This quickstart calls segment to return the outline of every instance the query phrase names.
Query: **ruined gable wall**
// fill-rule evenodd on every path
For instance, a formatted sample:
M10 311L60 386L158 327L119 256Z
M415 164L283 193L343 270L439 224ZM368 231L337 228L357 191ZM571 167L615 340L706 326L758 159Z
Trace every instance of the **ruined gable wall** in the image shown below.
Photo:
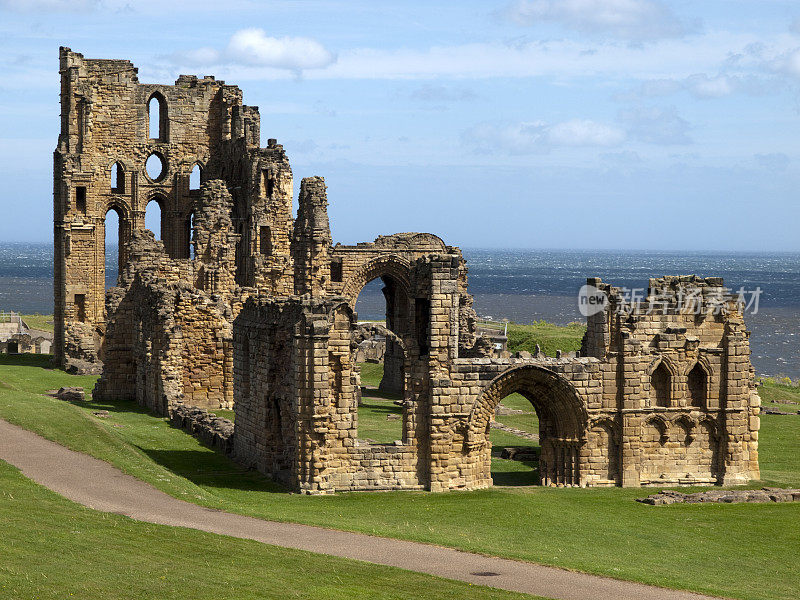
M257 288L267 293L278 295L289 295L293 293L290 242L292 234L292 212L293 182L291 166L283 147L274 139L269 139L267 148L259 148L257 140L255 145L246 142L243 137L220 145L207 166L208 178L217 177L225 180L233 196L232 220L235 232L240 236L236 274L238 285ZM246 118L253 119L259 117L256 112ZM244 107L256 111L256 107Z
M243 464L254 467L297 490L312 493L350 490L420 489L413 447L406 445L369 445L357 439L357 397L352 375L351 319L349 309L342 303L295 298L271 299L262 297L248 302L235 322L234 355L236 388L235 457Z
M295 328L299 318L297 303L274 301L262 297L248 301L235 320L233 339L235 433L234 440L234 455L236 460L247 466L258 470L291 487L297 487L298 471L298 411L296 399L299 392L297 381L298 357L295 341Z
M203 179L221 177L236 191L242 232L249 232L238 248L239 263L247 267L239 285L265 285L277 290L286 285L291 203L291 170L282 149L273 141L268 149L259 149L260 121L257 108L243 106L241 90L210 77L180 76L174 85L140 84L135 67L128 61L86 59L80 54L61 48L61 78L62 130L54 157L55 295L56 358L63 363L70 353L95 360L104 333L105 247L105 215L111 208L120 214L120 267L127 263L126 245L134 232L143 229L147 204L154 200L160 204L162 218L161 235L170 258L189 258L190 249L190 221L201 192L189 189L190 172L197 163L203 168ZM257 269L254 255L258 249L253 237L267 221L274 235L275 261L261 259ZM148 101L153 97L162 101L161 128L156 138L150 138ZM144 163L153 152L164 159L164 172L155 180L149 176ZM122 167L117 188L112 188L112 167L116 163ZM243 173L252 173L248 188L242 189ZM269 171L274 183L260 176Z
M161 243L148 231L136 233L128 247L131 259L119 277L120 286L109 290L107 308L109 320L103 348L104 369L95 391L97 397L134 399L160 414L165 414L178 401L206 408L230 408L233 400L232 358L231 341L233 319L245 292L240 290L235 300L231 291L224 294L200 290L187 283L197 279L197 272L207 266L199 260L169 259ZM223 272L232 272L232 258L222 245L216 243L217 261L208 263ZM215 186L210 183L203 190L213 192ZM217 226L215 220L208 225Z

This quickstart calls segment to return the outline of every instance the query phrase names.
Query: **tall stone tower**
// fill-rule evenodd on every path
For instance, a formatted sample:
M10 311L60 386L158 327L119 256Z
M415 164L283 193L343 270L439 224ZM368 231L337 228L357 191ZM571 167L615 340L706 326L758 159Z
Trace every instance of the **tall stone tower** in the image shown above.
M243 105L241 89L209 76L180 75L174 85L140 84L136 69L130 61L89 59L67 48L60 48L61 101L61 131L54 155L54 236L55 358L59 365L83 372L98 368L106 325L105 302L106 215L115 210L119 221L118 241L120 269L127 263L126 246L134 231L144 230L147 207L154 201L160 208L161 222L155 237L160 237L170 259L191 259L193 221L201 200L199 185L192 185L191 172L199 169L201 181L220 180L231 196L229 217L235 234L235 283L270 293L292 293L290 248L293 176L284 148L271 138L266 148L260 148L260 118L257 107Z
M297 218L295 222L292 250L294 262L294 293L298 295L309 294L313 296L320 296L326 293L326 288L330 280L331 248L332 244L327 207L326 186L323 177L311 177L302 179Z

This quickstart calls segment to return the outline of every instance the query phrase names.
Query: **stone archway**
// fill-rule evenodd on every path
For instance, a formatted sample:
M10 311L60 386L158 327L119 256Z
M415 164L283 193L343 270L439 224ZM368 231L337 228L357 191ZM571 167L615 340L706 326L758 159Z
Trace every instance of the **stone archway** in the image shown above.
M390 254L375 258L359 266L347 280L342 289L342 295L354 306L359 294L366 284L375 279L380 278L390 277L397 282L406 294L409 297L411 288L410 282L411 266L409 262L394 254Z
M347 299L350 306L354 309L359 295L365 286L371 281L378 279L382 280L384 286L383 292L386 304L386 325L398 338L411 339L412 299L410 291L410 276L411 266L407 261L395 255L384 255L369 261L358 267L345 283L342 294ZM404 394L405 364L408 356L406 343L402 347L391 337L386 337L386 348L384 354L384 374L380 386L381 391L400 394Z
M519 393L531 402L539 416L541 452L539 466L540 484L545 485L581 486L585 484L582 448L586 441L588 417L584 402L570 383L558 374L543 367L530 365L509 369L494 379L484 390L471 410L468 421L467 441L470 451L481 453L483 457L478 462L486 472L479 475L484 479L490 478L491 446L489 439L490 425L496 408L502 399L513 393Z

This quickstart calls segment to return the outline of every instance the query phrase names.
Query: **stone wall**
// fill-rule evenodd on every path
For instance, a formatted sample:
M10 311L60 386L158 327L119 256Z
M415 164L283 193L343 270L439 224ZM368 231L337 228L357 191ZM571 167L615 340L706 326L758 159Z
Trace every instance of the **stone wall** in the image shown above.
M173 85L139 83L137 70L129 61L88 59L68 48L60 48L61 97L61 131L54 155L54 201L55 355L58 363L97 362L105 330L105 222L109 210L119 213L120 270L128 262L127 245L134 232L144 230L147 204L157 201L161 212L160 236L170 259L187 259L198 241L191 231L201 192L190 188L190 176L196 165L201 169L201 181L220 179L234 195L228 214L236 240L234 270L236 284L246 287L261 286L273 293L290 293L289 243L291 232L292 172L282 147L271 139L267 148L259 148L260 120L257 108L243 105L240 89L213 78L181 75ZM145 165L151 155L162 161L161 174L152 177ZM158 107L159 127L151 138L149 106Z
M609 299L603 310L589 318L580 355L552 358L494 351L491 340L478 332L462 251L427 233L398 233L351 246L333 245L328 218L327 188L321 176L302 179L296 220L291 221L293 174L284 150L273 138L261 149L259 110L243 105L241 90L210 77L180 76L173 86L139 84L135 68L127 61L92 60L61 48L62 129L54 159L56 354L63 366L85 371L105 363L94 397L134 400L158 413L188 415L186 406L235 408L235 434L225 442L237 459L298 491L317 494L346 490L425 489L433 491L483 488L492 485L490 429L498 403L512 392L528 398L539 417L539 475L543 485L578 486L743 483L758 476L759 398L756 391L741 308L719 278L669 277L651 280L647 298L628 306L621 290L594 278L587 281ZM402 399L402 437L393 444L370 444L358 437L359 369L353 358L359 343L376 333L385 339L383 389L397 392ZM104 298L104 218L110 209L120 213L120 277ZM371 280L381 279L386 303L386 325L358 325L354 307L361 289ZM161 241L144 228L145 208L151 200L162 205ZM143 166L152 153L163 161L164 175L152 179ZM150 138L147 105L158 104L158 135ZM189 175L194 165L202 165L202 186L190 190Z

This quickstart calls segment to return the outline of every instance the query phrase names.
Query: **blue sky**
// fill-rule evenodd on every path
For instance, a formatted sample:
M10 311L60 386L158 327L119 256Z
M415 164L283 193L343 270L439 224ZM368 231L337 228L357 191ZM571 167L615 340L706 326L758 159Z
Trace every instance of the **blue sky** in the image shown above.
M275 136L289 152L296 179L319 174L327 179L334 240L349 244L396 231L432 231L453 244L472 247L780 251L800 251L800 3L787 1L536 0L495 2L179 1L0 0L0 183L0 240L48 241L52 234L52 155L59 129L58 46L66 45L90 58L130 58L138 67L141 82L172 82L180 73L211 74L243 88L246 103L260 107L263 140Z

